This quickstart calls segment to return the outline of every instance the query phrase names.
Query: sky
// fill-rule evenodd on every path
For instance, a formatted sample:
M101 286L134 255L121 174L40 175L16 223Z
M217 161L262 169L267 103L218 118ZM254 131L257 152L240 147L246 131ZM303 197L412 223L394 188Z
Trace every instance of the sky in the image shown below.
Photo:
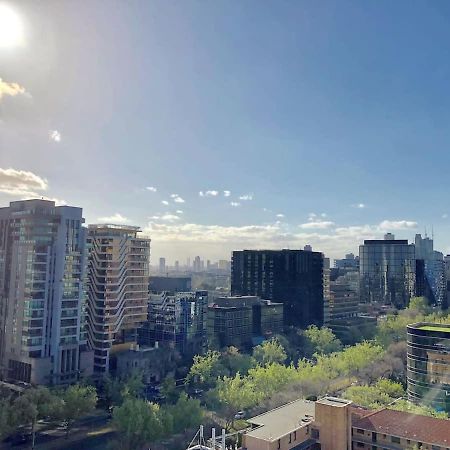
M379 237L389 230L399 238L413 239L415 233L434 230L435 248L450 253L450 209L448 184L450 164L450 3L446 1L361 1L177 0L7 1L0 0L0 16L5 8L13 9L23 25L22 40L13 46L0 45L0 207L23 198L43 197L83 209L86 223L106 222L139 225L152 240L152 260L165 256L169 263L198 255L210 259L229 258L232 249L255 248L302 248L306 243L334 259L357 250L363 239Z

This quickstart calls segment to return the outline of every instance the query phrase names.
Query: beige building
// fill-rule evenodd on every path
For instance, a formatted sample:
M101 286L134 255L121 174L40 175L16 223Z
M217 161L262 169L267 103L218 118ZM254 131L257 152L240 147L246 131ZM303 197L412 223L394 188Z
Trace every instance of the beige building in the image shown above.
M415 449L428 450L450 450L450 420L440 419L386 409L371 411L354 405L349 401L333 397L325 397L315 402L300 399L292 402L248 420L251 427L242 437L242 450L386 450L411 450Z
M88 232L89 254L88 324L88 334L89 342L94 351L94 370L98 373L104 373L109 371L111 367L110 356L117 349L123 350L129 347L137 341L137 328L147 319L147 307L149 295L149 275L150 239L139 236L140 229L134 226L114 225L89 225Z

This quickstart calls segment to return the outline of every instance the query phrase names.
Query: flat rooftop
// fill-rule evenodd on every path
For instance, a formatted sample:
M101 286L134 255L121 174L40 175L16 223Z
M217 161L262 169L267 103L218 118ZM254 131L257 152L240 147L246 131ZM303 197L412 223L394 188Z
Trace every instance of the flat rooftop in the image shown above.
M272 441L276 440L301 427L310 424L315 418L315 403L311 401L299 399L287 404L247 420L247 422L257 427L245 434L257 438Z
M338 407L342 407L350 405L352 401L347 400L329 396L319 399L316 403L322 404L330 406Z
M435 332L439 332L450 333L450 324L440 324L421 322L423 323L417 323L408 325L409 328L414 329L428 331Z
M419 329L429 331L438 331L443 332L450 333L450 327L441 326L437 325L429 326L431 325L424 325L426 326L422 326L418 327Z

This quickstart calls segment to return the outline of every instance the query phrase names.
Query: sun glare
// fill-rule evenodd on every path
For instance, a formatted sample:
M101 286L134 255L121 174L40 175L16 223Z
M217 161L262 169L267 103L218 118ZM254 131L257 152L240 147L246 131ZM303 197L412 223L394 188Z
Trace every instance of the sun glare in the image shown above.
M20 17L9 5L1 3L0 6L0 48L12 48L23 44L23 23Z

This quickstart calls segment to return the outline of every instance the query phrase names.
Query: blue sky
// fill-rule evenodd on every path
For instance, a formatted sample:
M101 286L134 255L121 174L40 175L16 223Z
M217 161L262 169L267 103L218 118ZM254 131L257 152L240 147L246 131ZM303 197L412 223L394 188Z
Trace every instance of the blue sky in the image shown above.
M0 48L0 178L0 204L37 194L83 207L87 222L112 219L142 226L153 239L153 257L167 256L169 261L199 254L214 259L228 256L231 250L246 247L300 248L307 243L333 257L356 250L362 239L381 236L387 230L409 239L433 225L438 249L450 253L450 208L447 184L450 164L450 3L443 1L170 1L141 1L41 2L7 2L24 21L24 44L18 48ZM12 96L11 83L19 84Z

